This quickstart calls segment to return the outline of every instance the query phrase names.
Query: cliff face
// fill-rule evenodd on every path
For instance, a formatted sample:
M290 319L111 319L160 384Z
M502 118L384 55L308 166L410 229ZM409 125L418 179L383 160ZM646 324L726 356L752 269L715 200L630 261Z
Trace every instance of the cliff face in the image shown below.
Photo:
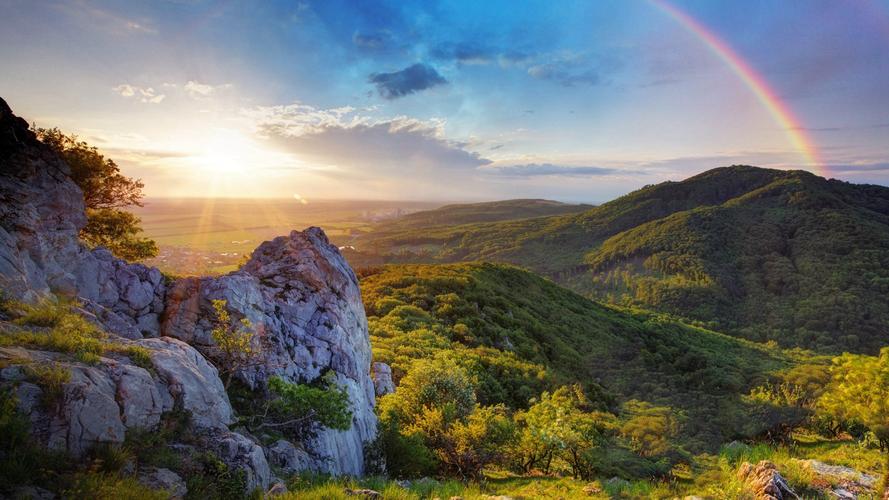
M275 443L306 455L299 467L338 474L360 474L364 471L363 446L375 437L374 389L370 374L371 355L365 315L355 275L321 230L314 228L261 244L243 269L222 277L181 279L168 285L157 269L121 261L103 249L88 250L78 242L78 232L86 222L82 193L69 176L69 166L33 136L25 121L13 115L6 103L0 98L0 285L6 298L34 304L44 300L73 299L80 305L82 314L108 332L114 345L143 347L150 354L150 367L137 366L128 356L106 354L96 363L86 364L51 350L17 346L0 348L0 385L13 388L22 411L29 416L34 432L47 446L79 455L98 443L120 443L128 429L157 427L163 413L178 408L191 414L191 427L222 460L247 472L248 486L268 486L270 475L265 450L253 439L229 430L235 415L214 365L211 332L215 317L210 300L225 299L233 319L248 317L262 340L262 363L237 375L251 387L262 387L273 374L294 382L309 382L328 372L349 394L354 423L348 431L322 431L314 442L298 445ZM71 374L58 407L51 410L40 404L42 389L23 376L32 363L47 363L67 369Z
M243 372L238 376L250 386L262 386L271 375L293 382L313 381L331 370L337 383L347 391L353 409L353 425L349 431L323 430L310 448L317 456L307 468L339 474L363 474L363 444L375 437L374 388L370 375L371 352L364 310L356 277L337 250L318 227L265 242L256 249L242 270L220 277L181 279L169 289L161 331L162 335L177 338L195 346L209 357L213 356L211 331L214 326L212 300L224 299L232 317L249 319L262 340L263 362Z

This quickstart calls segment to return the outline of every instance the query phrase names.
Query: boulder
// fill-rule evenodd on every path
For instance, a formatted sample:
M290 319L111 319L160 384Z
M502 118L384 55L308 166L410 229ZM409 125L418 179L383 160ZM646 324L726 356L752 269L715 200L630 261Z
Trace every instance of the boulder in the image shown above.
M372 365L372 369L371 374L373 379L375 394L378 397L395 392L395 386L392 377L392 372L391 368L388 364L380 362L374 362Z
M176 500L184 498L187 493L187 489L186 482L177 474L169 469L161 468L148 468L139 470L138 481L143 485L154 490L163 490L167 492L171 500Z
M799 498L792 490L772 462L764 460L755 465L745 462L740 466L737 475L738 479L744 482L756 500L778 500L797 499Z
M288 441L283 439L276 442L267 448L266 453L270 463L275 466L280 468L285 474L291 474L303 471L313 470L313 468L316 464L312 457L305 451L295 446Z
M224 462L231 468L245 472L246 488L248 492L260 488L264 491L269 487L271 472L262 447L241 434L233 432L223 432L215 434L211 434L207 440L207 446Z

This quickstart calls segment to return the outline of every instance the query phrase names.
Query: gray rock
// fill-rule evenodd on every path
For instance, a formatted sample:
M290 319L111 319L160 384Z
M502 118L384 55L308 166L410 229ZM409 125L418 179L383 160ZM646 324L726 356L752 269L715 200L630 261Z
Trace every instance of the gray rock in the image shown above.
M287 493L288 491L287 487L285 483L281 481L275 481L271 487L266 494L266 496L271 497L283 495Z
M149 348L153 365L160 379L168 389L170 394L183 408L191 413L191 423L198 429L226 429L229 424L233 422L233 412L226 392L215 367L190 345L175 339L164 337L163 338L145 339L138 343L143 346Z
M311 470L315 464L311 456L305 451L298 448L288 441L283 439L276 442L266 449L266 454L270 463L275 466L280 468L285 474L291 474L303 471Z
M271 472L262 447L240 434L232 432L225 432L211 436L207 444L226 464L235 469L242 470L246 473L247 491L252 491L258 487L264 491L269 487Z
M224 299L233 319L247 318L254 327L261 342L263 362L238 374L239 378L251 387L261 386L273 375L294 382L305 383L331 372L336 383L348 392L353 414L353 426L347 431L322 430L315 441L308 446L317 457L312 466L325 473L361 475L364 470L364 445L376 436L376 426L374 385L370 377L370 348L366 320L356 277L343 258L319 228L312 228L265 242L256 249L247 264L240 270L222 277L178 280L168 291L161 326L162 335L178 338L194 345L212 360L216 354L210 333L216 322L211 300Z
M11 493L10 498L14 500L52 500L56 498L56 495L50 491L36 486L22 486L14 489Z
M372 369L371 374L374 382L375 394L378 397L395 392L395 386L393 381L391 368L388 364L380 362L374 362L372 365Z
M877 478L849 467L828 464L817 460L801 460L802 465L810 470L819 476L834 480L844 480L868 489L872 489L876 486Z
M171 500L183 499L187 492L186 482L176 473L166 468L148 468L139 470L138 481L143 485L154 490L164 490L168 493Z

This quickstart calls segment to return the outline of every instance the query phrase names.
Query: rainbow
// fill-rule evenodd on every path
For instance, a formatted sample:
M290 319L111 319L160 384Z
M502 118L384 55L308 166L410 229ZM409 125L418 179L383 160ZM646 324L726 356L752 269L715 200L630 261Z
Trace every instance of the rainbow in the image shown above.
M821 159L819 151L805 132L805 129L791 111L780 99L761 75L723 40L713 32L690 15L664 0L649 0L675 20L684 28L705 44L707 48L728 66L754 94L781 128L784 130L794 147L804 159L808 168L813 169L820 175L828 177L830 173Z

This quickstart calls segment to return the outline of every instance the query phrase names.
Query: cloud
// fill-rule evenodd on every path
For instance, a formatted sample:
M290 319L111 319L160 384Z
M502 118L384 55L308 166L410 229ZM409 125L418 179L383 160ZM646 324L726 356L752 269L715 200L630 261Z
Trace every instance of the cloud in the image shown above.
M827 166L827 170L831 172L844 173L869 172L889 172L889 162L881 162L879 163L858 164L838 165L831 165Z
M194 99L201 99L209 97L213 94L221 90L227 89L232 87L232 84L213 85L201 83L196 81L189 81L182 87L188 96Z
M433 67L422 63L418 63L399 71L388 73L374 73L369 76L369 82L375 84L380 95L387 99L395 99L429 88L447 83L446 79L439 74Z
M561 61L530 66L526 72L535 79L555 81L566 87L572 87L580 84L589 85L595 85L601 82L601 78L597 70L591 69L579 69L572 64Z
M298 103L290 105L260 108L253 113L260 135L270 140L278 148L293 154L307 162L331 166L370 178L386 175L401 182L407 174L421 183L431 177L444 178L457 171L472 172L478 167L492 162L467 149L467 143L447 139L444 135L442 121L422 121L405 117L374 119L357 114L357 110L350 107L319 109Z
M638 175L642 173L638 171L592 166L579 166L559 165L548 163L532 163L528 164L507 165L490 167L483 169L487 172L513 177L565 176L566 177L578 177L603 176L625 174Z
M166 98L165 94L159 94L151 87L144 88L127 84L121 84L112 88L113 91L126 98L133 98L143 103L156 104L161 102Z
M495 57L495 52L486 47L473 43L466 42L456 43L446 43L440 44L432 49L430 53L431 56L441 60L452 60L462 64L470 65L475 64L487 64L493 61Z
M372 50L381 50L386 48L391 41L391 34L382 30L381 32L369 33L362 33L356 32L353 36L352 40L355 46L363 49Z

